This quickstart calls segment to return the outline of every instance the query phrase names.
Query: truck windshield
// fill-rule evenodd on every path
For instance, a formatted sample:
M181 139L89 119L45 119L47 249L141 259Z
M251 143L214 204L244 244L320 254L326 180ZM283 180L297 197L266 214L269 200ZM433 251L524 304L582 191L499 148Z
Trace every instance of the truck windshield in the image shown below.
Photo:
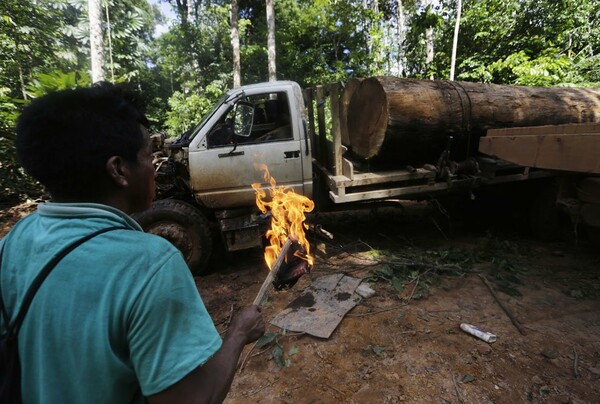
M228 97L228 95L226 92L215 104L215 105L212 110L203 116L203 117L198 125L193 129L188 138L188 141L190 141L199 133L201 129L205 124L214 114L218 109L225 101Z

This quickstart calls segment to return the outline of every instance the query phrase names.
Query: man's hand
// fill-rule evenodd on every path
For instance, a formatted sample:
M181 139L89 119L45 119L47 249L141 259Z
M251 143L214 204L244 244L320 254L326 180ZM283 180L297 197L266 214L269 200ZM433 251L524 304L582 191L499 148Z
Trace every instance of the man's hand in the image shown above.
M158 394L148 397L148 402L152 404L157 403L221 403L225 398L231 385L240 355L245 345L258 339L264 334L265 324L258 306L253 305L242 309L233 319L228 329L222 346L213 357L186 376L182 380Z
M233 319L228 330L226 338L227 338L231 335L241 335L245 336L245 344L247 344L255 341L263 335L265 330L265 324L259 308L258 306L252 305L241 310Z

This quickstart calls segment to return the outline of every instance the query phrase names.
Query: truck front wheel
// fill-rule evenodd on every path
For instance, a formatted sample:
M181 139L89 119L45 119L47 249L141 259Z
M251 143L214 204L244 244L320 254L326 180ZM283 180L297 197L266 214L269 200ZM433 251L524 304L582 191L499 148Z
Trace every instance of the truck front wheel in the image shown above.
M213 245L209 222L203 214L193 206L185 202L172 199L156 200L149 209L134 216L135 220L139 223L145 232L159 235L167 240L180 250L193 275L200 275L206 272Z

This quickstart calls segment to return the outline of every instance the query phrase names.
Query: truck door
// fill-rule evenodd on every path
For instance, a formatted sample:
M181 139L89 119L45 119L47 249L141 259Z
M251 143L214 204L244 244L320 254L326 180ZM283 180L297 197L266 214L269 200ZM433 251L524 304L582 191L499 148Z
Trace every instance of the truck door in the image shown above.
M210 208L227 208L243 206L251 206L255 204L255 192L251 187L251 183L262 183L267 186L263 178L264 172L256 167L260 164L265 164L278 185L294 187L296 192L302 193L303 180L301 147L299 129L292 123L287 93L283 91L247 96L243 102L251 102L254 107L254 118L250 137L237 136L233 130L233 123L235 104L222 111L215 124L210 127L197 147L189 147L189 158L192 188L197 199Z

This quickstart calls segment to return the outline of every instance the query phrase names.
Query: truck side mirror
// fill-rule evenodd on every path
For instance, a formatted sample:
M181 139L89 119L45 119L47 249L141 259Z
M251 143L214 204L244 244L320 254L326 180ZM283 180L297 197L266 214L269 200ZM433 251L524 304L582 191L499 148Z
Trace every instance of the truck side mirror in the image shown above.
M254 108L252 104L244 102L240 102L236 104L234 116L234 131L235 135L245 137L249 137L251 134L253 122L254 114Z

